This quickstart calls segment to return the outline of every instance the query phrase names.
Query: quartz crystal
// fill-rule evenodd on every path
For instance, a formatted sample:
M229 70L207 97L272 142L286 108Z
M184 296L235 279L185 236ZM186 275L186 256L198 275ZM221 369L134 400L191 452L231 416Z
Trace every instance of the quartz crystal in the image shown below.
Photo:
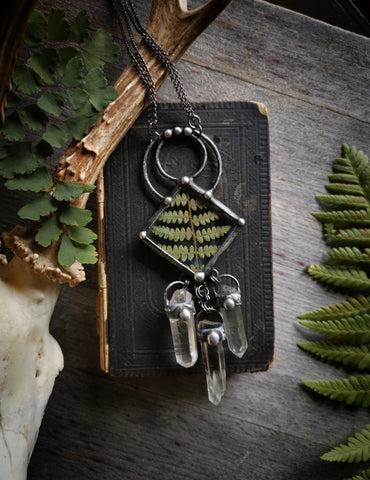
M224 351L222 340L221 336L216 344L211 343L205 339L201 341L202 356L205 369L209 402L210 400L215 406L219 404L226 389L226 371ZM202 322L199 322L198 328L202 328ZM208 338L212 338L209 333Z
M225 333L229 349L232 353L240 358L244 355L248 347L241 306L240 293L238 289L225 284L221 284L218 289L217 292L218 301L220 306L220 311L222 315Z
M167 311L170 323L175 355L177 363L186 368L193 366L197 360L198 356L196 335L194 317L195 309L191 293L184 288L175 290L169 302L169 307Z

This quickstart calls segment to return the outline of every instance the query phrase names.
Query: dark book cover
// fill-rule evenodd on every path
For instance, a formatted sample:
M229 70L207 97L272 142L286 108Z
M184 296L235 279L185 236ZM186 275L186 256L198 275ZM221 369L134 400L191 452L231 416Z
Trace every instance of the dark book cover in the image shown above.
M105 360L103 368L111 374L127 376L138 375L187 374L203 372L201 359L191 369L184 369L175 362L169 322L164 311L163 293L169 283L179 279L181 271L138 239L140 234L161 204L147 189L143 176L143 157L148 144L147 118L145 112L137 121L111 157L104 171L104 202L100 217L104 241L99 253L102 269L100 277L101 291L100 305L105 304L105 319L100 318L100 327L102 356ZM250 347L241 360L230 353L225 344L227 372L264 371L272 365L274 344L271 245L269 152L267 111L263 105L244 102L221 102L194 105L201 119L205 134L211 138L221 152L224 173L213 195L247 222L226 251L222 253L215 266L220 273L229 273L238 278L241 288L245 326ZM160 104L159 121L161 129L184 125L187 121L180 104ZM163 164L175 176L185 176L189 154L179 149L174 152L164 152ZM214 175L212 166L195 180L205 189ZM165 194L174 188L166 182L158 182L154 186Z

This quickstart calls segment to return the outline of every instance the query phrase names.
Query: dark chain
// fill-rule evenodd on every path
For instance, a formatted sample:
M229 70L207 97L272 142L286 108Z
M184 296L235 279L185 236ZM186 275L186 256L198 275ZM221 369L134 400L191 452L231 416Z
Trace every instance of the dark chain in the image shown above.
M147 90L149 113L149 125L150 133L158 135L157 101L154 82L148 68L135 43L130 25L130 21L141 37L161 61L169 75L179 99L184 108L188 118L188 123L190 127L195 128L202 132L200 117L194 113L194 109L189 101L175 65L169 55L153 38L142 25L137 14L134 0L112 0L118 15L124 42L129 54L145 85ZM122 16L124 20L122 23Z
M136 45L131 28L129 20L129 13L124 3L116 0L112 0L112 2L117 14L124 44L134 65L138 72L146 88L147 94L149 125L149 135L150 137L158 135L158 117L157 113L158 107L155 86L152 77L146 64Z

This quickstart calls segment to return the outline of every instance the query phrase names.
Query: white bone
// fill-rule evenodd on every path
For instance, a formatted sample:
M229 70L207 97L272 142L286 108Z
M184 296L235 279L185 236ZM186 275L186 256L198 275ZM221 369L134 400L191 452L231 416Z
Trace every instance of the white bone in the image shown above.
M49 332L49 324L59 293L59 285L34 272L28 263L14 257L10 264L0 265L0 476L1 480L26 480L28 463L34 447L43 415L57 375L63 367L63 356L59 345Z

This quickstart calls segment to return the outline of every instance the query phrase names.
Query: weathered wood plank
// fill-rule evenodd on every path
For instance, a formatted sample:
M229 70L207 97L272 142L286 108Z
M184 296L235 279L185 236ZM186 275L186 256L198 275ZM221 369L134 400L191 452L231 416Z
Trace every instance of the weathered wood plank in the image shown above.
M223 478L258 480L262 478L325 480L349 477L354 467L330 465L319 460L319 455L368 423L368 411L354 410L318 400L298 387L302 378L345 377L347 372L319 362L298 350L295 343L311 335L296 325L296 314L327 304L342 296L324 290L304 274L304 265L322 261L325 249L319 223L308 214L318 208L314 195L322 192L333 158L338 155L341 142L355 144L370 153L368 134L370 121L368 93L369 63L369 40L256 0L233 0L228 8L191 48L178 68L193 101L248 100L264 102L269 110L271 158L276 337L275 364L270 372L253 375L235 375L228 379L228 389L220 406L215 408L207 402L203 376L136 379L107 379L100 373L95 307L97 280L94 266L87 269L87 281L76 289L64 288L53 318L52 329L65 354L65 370L58 379L41 428L39 440L30 464L29 479L88 479L169 480ZM64 7L74 14L81 8L94 12L94 22L118 35L118 28L111 20L109 2L79 0L71 2L41 0L40 6L47 11L51 4ZM25 199L1 189L1 228L8 228L15 222L15 212ZM167 83L159 93L164 102L176 99L171 86ZM148 8L149 0L137 1L141 16ZM109 72L113 80L121 68L117 64Z

